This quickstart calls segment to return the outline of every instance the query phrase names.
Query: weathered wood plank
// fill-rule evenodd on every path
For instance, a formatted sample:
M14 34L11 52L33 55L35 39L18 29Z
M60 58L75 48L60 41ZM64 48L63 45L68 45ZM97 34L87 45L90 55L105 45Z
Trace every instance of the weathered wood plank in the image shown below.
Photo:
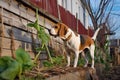
M15 49L17 49L21 47L25 49L27 51L32 51L32 43L29 43L20 41L14 40L15 44ZM3 38L3 48L7 49L11 49L11 39L9 38ZM1 40L1 36L0 38Z
M33 30L30 30L30 28L29 29L26 27L27 23L29 23L29 21L35 21L35 15L34 16L33 15L31 16L31 14L29 15L29 12L28 11L31 11L33 13L31 9L29 10L29 9L26 9L26 7L23 7L23 5L22 6L23 8L25 8L25 9L23 9L20 7L21 10L19 10L20 11L19 14L17 14L15 13L15 14L13 14L14 12L13 13L8 12L8 11L4 10L4 15L3 16L4 16L4 20L3 21L4 21L4 23L6 23L17 27L25 30L30 30L30 31L33 31L33 33L36 33L36 30L33 29ZM41 16L39 16L39 22L42 26L50 27L50 26L48 26L48 23L44 23L44 17ZM45 22L46 22L46 20L49 21L49 24L52 24L52 22L46 19L45 19ZM22 16L23 14L24 16ZM23 10L21 11L21 10ZM18 15L20 15L18 16ZM7 8L8 9L8 8ZM19 9L19 8L18 9ZM34 12L35 13L35 12ZM16 15L15 15L16 14ZM21 14L22 14L22 15ZM21 16L21 17L20 17ZM24 19L23 18L24 18ZM45 25L44 25L45 24Z
M40 44L40 42L37 37L37 31L33 28L27 27L27 24L31 22L34 22L36 20L35 15L35 11L25 6L21 3L20 3L15 0L0 0L0 7L3 7L3 11L2 13L0 8L0 13L2 17L2 21L0 19L0 23L3 21L4 25L4 34L5 34L3 38L3 50L2 48L3 52L2 55L7 55L11 56L11 38L9 34L9 30L13 30L15 45L15 49L18 49L20 47L24 48L27 51L31 53L29 54L33 57L34 56L33 45L35 45L39 46ZM39 24L48 28L55 23L53 22L52 22L49 20L45 18L43 17L45 16L39 15ZM44 59L42 58L47 57L43 54L42 56L42 53L40 59ZM45 19L45 24L44 22ZM1 40L1 35L0 38ZM1 24L0 25L1 27Z
M25 20L32 21L32 22L35 21L35 11L31 10L31 9L26 9L26 7L23 7L23 4L21 9L21 6L17 8L19 10L19 14L17 14L14 12L14 10L9 10L9 8L4 8L7 9L8 11L10 11L10 12L8 12L9 14L13 15L14 17L11 17L15 19L14 21L19 21L20 20L20 18L24 18ZM44 17L39 15L39 23L43 26L44 26ZM17 17L14 16L16 14ZM51 21L49 21L51 25ZM23 10L22 8L24 8ZM10 12L12 12L11 14ZM14 15L12 13L14 13ZM18 19L17 17L19 17ZM33 14L33 15L32 15ZM6 16L6 15L5 15ZM18 16L19 15L19 16ZM7 17L8 17L8 16ZM14 18L15 17L15 18ZM46 19L47 20L47 19ZM46 23L45 24L46 24Z
M2 49L2 51L3 51L1 55L4 56L11 56L11 50L9 49Z
M2 49L3 53L2 52L2 56L13 56L11 54L11 50L9 49L4 49L6 48ZM27 51L30 55L31 58L34 58L35 57L34 52L30 51Z
M34 44L31 43L23 42L15 40L14 39L15 45L15 50L16 50L21 47L24 49L26 49L24 50L30 53L28 54L30 54L32 58L34 58L34 54L35 52L33 50L32 45ZM3 55L6 56L4 55L9 56L11 55L11 39L7 38L3 38L3 45L2 49L3 47L2 52L2 57ZM0 38L1 40L1 36Z
M3 14L4 12L3 18L3 22L12 26L14 26L27 31L27 20L21 18L15 15L4 10Z
M31 42L32 44L32 39L31 34L33 34L25 31L19 30L21 29L15 28L10 26L4 25L5 29L4 28L5 37L6 37L10 38L9 31L12 30L13 30L14 36L16 40L24 41L27 42ZM37 43L38 45L39 43L37 37L38 36L34 34L34 38Z
M14 26L21 29L31 32L35 34L38 32L33 28L31 28L27 27L27 24L30 23L28 20L21 18L18 16L12 13L10 13L5 10L4 11L3 13L5 14L1 17L3 17L3 22L6 24L10 24L8 25Z

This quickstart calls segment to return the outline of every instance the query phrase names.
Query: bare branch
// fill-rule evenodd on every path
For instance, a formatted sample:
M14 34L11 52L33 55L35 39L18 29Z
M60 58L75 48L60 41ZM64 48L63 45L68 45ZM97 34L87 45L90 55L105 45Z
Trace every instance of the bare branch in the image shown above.
M86 9L87 10L92 22L95 30L96 28L97 30L97 26L98 28L100 24L103 23L104 23L108 20L109 16L110 13L112 9L113 5L112 6L111 8L110 5L110 2L113 0L100 0L100 1L96 7L98 9L96 10L95 11L93 6L92 5L94 4L91 4L91 0L80 0L83 5ZM109 6L110 8L110 10L107 14L107 10ZM92 7L93 7L93 8L92 9ZM106 15L107 15L107 16L106 17Z
M102 8L100 9L99 13L96 18L97 20L103 15L105 10L109 4L110 2L110 0L102 0L102 3L100 7Z
M96 18L97 16L98 15L101 8L100 6L101 6L103 0L101 0L97 11L95 15Z

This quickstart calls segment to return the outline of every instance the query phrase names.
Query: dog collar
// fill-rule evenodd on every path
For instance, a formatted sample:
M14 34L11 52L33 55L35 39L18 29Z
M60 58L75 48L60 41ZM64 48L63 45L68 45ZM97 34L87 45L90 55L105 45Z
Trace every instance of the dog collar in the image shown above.
M66 41L70 40L71 36L72 38L72 33L66 38L61 40Z

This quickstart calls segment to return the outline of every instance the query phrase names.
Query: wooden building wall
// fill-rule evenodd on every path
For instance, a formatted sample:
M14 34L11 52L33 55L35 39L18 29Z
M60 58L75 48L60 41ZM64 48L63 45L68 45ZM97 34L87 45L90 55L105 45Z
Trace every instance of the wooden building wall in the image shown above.
M2 56L9 55L7 56L11 56L11 50L12 52L11 44L12 46L11 41L10 31L12 30L14 36L14 40L15 46L14 44L15 50L20 47L24 48L24 49L30 53L31 57L34 57L34 50L33 50L35 45L40 46L40 42L37 38L37 31L33 28L27 27L27 23L29 23L35 21L35 9L32 8L27 6L20 2L16 0L0 0L0 53L2 53ZM44 20L45 22L45 26L50 25L56 24L42 15L40 13L39 17L39 21L40 25L44 26Z

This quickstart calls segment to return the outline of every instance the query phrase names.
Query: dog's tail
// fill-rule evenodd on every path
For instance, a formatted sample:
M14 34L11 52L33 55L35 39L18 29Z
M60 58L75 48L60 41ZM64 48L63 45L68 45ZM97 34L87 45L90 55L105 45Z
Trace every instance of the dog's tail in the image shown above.
M92 38L94 40L95 40L97 36L100 29L99 27L95 32Z

